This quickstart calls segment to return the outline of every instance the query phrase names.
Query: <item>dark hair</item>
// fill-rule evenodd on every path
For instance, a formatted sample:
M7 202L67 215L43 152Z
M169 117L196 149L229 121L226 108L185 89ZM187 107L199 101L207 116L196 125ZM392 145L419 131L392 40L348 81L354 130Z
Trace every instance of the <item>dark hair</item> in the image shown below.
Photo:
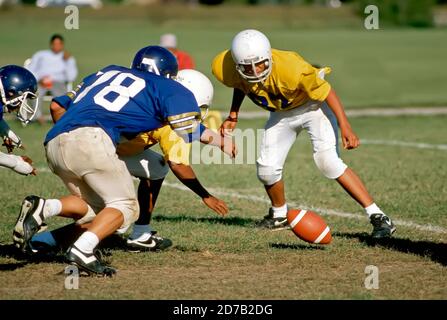
M50 39L50 43L53 43L54 41L54 40L58 39L63 42L64 42L64 37L63 39L62 35L58 34L53 34L55 35L52 35Z

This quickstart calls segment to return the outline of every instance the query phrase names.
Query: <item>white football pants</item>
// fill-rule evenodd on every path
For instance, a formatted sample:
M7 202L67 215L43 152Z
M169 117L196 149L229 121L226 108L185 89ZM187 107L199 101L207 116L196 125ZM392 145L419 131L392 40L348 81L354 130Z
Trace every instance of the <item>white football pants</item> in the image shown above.
M132 178L124 162L118 158L115 147L112 141L102 128L96 127L82 127L66 133L61 134L49 141L45 148L48 164L53 173L59 176L72 194L85 200L92 209L97 213L105 207L110 207L122 211L124 218L124 222L120 229L126 229L138 218L139 212L138 203Z
M331 179L335 179L342 175L347 167L339 157L338 152L338 130L337 121L335 116L326 103L322 103L317 101L311 101L305 105L288 111L272 112L266 124L261 144L260 155L257 161L257 171L258 177L264 185L271 185L281 180L283 168L287 155L298 135L304 128L307 132L312 142L314 160L316 165L325 176Z

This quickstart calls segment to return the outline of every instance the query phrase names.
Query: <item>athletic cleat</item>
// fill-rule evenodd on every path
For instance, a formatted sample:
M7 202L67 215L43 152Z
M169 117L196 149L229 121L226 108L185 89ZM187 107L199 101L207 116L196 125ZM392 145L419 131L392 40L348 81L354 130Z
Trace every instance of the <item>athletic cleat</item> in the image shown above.
M256 223L256 227L271 229L277 230L290 229L290 227L287 220L287 217L282 217L274 218L273 215L273 211L270 207L268 215L264 216L263 220L260 221Z
M170 239L159 237L161 236L156 235L156 231L152 231L151 233L146 233L139 237L135 239L128 238L126 244L128 251L134 252L147 251L159 251L164 250L172 246L172 242Z
M45 203L45 199L41 198L37 196L27 196L22 202L20 213L15 225L13 233L13 238L15 246L23 251L25 250L29 240L31 239L33 235L40 231L45 227L44 220L43 212Z
M108 276L110 277L116 274L116 269L112 267L105 265L104 263L98 255L97 252L91 253L86 253L77 248L76 246L72 245L68 250L66 254L66 258L69 263L76 266L80 269L85 272L89 275Z
M391 237L391 235L395 232L396 228L395 226L389 217L385 215L380 213L375 213L377 214L372 214L370 217L370 223L373 225L372 238L378 239Z

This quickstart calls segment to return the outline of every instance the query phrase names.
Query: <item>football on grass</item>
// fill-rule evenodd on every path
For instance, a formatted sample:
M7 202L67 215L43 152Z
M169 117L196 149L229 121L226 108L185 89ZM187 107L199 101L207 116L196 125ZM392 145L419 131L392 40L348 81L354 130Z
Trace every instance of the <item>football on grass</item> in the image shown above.
M301 239L307 242L317 244L329 244L332 239L330 229L322 218L315 212L308 210L292 209L287 212L287 219L290 226L295 234Z

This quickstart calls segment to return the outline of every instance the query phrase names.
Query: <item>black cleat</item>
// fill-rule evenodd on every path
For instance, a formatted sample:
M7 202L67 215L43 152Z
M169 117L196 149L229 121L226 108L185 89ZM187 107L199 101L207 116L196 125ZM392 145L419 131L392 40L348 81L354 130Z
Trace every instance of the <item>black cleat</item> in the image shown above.
M392 237L390 236L395 232L396 228L395 226L389 217L383 214L379 213L375 214L370 215L370 223L373 225L372 238L379 239Z
M20 213L15 225L13 233L13 238L15 246L23 251L25 251L29 241L33 236L35 234L43 229L46 225L44 223L44 217L43 212L45 203L45 199L41 198L37 196L27 196L22 202Z
M128 238L126 244L127 250L132 252L149 251L159 251L164 250L172 246L172 240L156 235L156 231L152 231L151 234L145 234L136 239Z
M110 277L116 274L116 269L112 267L105 265L100 258L96 253L86 253L82 251L73 245L68 250L66 254L66 258L69 263L76 266L80 269L85 272L89 275L108 276Z
M289 229L290 227L288 224L287 217L282 217L274 218L273 215L273 209L271 208L270 207L268 215L264 216L263 220L260 221L256 223L256 227L263 228L278 230Z

